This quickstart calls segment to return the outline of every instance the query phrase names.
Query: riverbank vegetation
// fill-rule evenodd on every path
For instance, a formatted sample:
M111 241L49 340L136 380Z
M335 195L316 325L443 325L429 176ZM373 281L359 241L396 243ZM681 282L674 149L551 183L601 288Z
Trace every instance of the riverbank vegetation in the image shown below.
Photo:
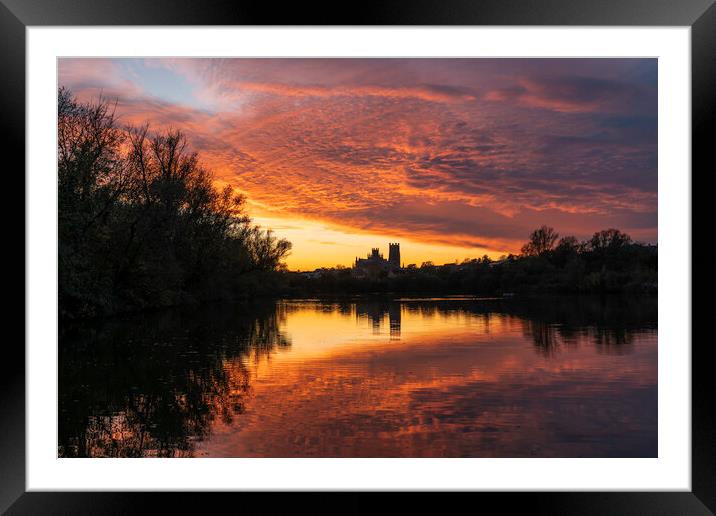
M79 103L67 89L60 89L58 100L58 216L59 308L61 317L85 317L204 301L247 299L259 293L277 289L283 259L290 249L291 244L252 224L244 211L245 198L228 186L221 190L215 187L210 171L203 167L197 154L191 151L184 135L178 131L155 133L148 127L122 127L116 117L111 103L101 99L95 103Z
M356 274L356 270L340 267L321 270L310 274L287 273L286 292L292 295L353 293L376 293L422 294L427 293L467 293L484 295L566 293L587 293L591 294L626 293L655 294L657 290L657 246L635 243L628 235L617 229L609 229L597 232L588 240L580 241L572 236L561 237L552 227L543 226L533 232L519 255L509 255L499 260L491 260L488 256L441 265L425 262L420 265L410 265L394 272L386 271L371 275Z

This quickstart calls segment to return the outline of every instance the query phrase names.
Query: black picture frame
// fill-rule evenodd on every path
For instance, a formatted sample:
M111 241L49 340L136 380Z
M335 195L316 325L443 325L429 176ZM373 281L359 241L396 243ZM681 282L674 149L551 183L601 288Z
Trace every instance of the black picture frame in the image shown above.
M692 193L695 169L702 175L713 170L708 129L709 116L716 112L716 0L454 0L449 2L434 0L363 2L358 4L286 3L278 6L268 2L219 0L192 1L188 0L0 0L0 59L2 63L0 142L5 156L19 156L19 160L12 168L5 159L6 188L13 177L18 183L13 192L24 191L24 163L25 127L25 30L27 26L68 25L448 25L524 25L691 26L692 108ZM25 493L25 354L19 338L5 338L0 387L0 510L12 514L129 514L151 508L150 502L160 501L164 511L204 512L241 498L241 507L258 502L258 495L242 493L206 494L181 493L161 494L139 493ZM501 511L524 510L539 514L713 514L716 510L715 437L714 406L709 393L714 391L714 377L709 359L709 340L692 345L692 492L486 493L460 494L457 498L478 497L478 501L455 500L475 507L498 503ZM333 504L325 494L307 493L291 499L291 510L325 508L343 512L370 511L377 502L375 493L354 493ZM3 208L6 222L17 220L19 208L5 201ZM26 257L24 250L12 252L10 263L24 270ZM413 493L408 504L426 508L430 506L423 493ZM25 303L13 302L8 309L8 321L22 319L11 311L25 311ZM24 243L24 227L15 222L5 226L6 236L14 230ZM684 265L693 267L700 257L684 249ZM699 221L692 215L692 236ZM272 505L286 498L272 495Z

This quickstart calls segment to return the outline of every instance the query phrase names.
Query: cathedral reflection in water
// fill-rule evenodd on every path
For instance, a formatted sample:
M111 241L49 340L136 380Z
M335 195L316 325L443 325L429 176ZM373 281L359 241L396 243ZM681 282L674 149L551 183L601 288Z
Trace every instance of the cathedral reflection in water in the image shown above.
M366 318L371 321L374 335L379 335L381 332L381 328L385 323L386 315L388 319L390 340L399 340L401 335L401 304L394 302L360 302L356 303L356 316L359 318Z

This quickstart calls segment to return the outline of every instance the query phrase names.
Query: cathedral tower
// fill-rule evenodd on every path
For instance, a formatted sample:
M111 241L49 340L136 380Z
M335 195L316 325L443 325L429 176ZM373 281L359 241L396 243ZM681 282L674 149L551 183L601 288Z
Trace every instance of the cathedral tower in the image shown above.
M389 255L388 260L391 265L397 268L400 268L400 250L399 243L389 243Z

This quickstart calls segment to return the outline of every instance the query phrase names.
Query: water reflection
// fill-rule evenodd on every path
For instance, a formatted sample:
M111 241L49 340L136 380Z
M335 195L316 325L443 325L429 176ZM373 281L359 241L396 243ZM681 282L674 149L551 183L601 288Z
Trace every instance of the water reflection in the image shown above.
M400 303L384 301L357 301L355 304L356 317L364 317L370 320L373 328L373 334L378 335L381 333L381 328L384 323L387 315L390 340L399 340L401 328L401 316L402 308Z
M230 425L236 416L244 411L246 397L250 390L249 368L245 361L233 359L247 357L251 352L256 357L290 346L290 340L279 330L283 314L272 304L249 314L226 307L197 311L171 311L139 317L122 318L64 329L60 335L59 402L59 455L69 457L131 457L148 456L175 457L192 456L195 441L205 438L216 420Z
M63 328L60 338L59 455L68 457L211 456L416 456L656 456L656 300L594 299L484 300L454 299L381 299L284 301L251 308L224 306L198 310L172 311Z

